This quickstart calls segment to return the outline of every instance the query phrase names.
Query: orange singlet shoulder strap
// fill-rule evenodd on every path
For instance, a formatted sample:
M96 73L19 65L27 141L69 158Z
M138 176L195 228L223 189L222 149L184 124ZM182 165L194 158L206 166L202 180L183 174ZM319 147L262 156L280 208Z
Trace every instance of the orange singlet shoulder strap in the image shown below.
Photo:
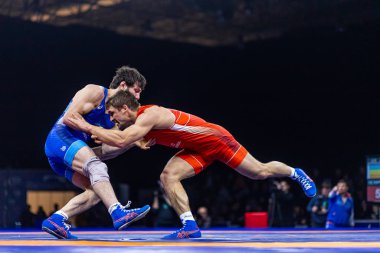
M156 105L151 104L153 105L144 105L139 107L137 113L137 117L143 113L146 109L151 107Z

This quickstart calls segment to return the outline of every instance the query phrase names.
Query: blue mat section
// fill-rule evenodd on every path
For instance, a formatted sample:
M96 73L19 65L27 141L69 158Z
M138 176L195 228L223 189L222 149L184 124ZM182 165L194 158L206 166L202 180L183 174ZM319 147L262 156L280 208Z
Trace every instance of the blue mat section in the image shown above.
M56 253L100 251L104 253L113 252L132 252L143 253L160 251L165 252L205 252L212 253L217 252L221 253L226 252L296 252L314 253L325 252L329 253L350 252L366 252L370 253L379 252L380 238L380 230L310 230L284 230L262 229L258 230L236 229L228 229L203 230L202 238L187 240L172 241L162 240L161 238L172 231L171 229L159 230L130 230L125 231L103 230L73 230L73 234L77 235L79 240L59 240L46 233L36 230L14 230L0 231L0 252L52 252Z
M53 247L32 247L26 246L17 249L12 247L0 247L0 252L11 252L18 253L22 252L35 253L51 253L54 249L54 253L82 253L86 252L117 253L123 253L127 252L132 253L147 253L151 252L186 253L194 252L201 253L215 253L213 252L230 253L232 252L237 253L249 252L266 253L282 253L286 252L288 253L292 252L307 253L321 253L319 252L328 253L378 253L380 249L355 248L345 249L347 248L331 249L327 248L311 249L306 248L298 249L291 248L289 249L278 248L274 249L247 248L231 247L226 248L214 247L199 247L195 248L189 247L140 247L100 247L72 247L68 246L62 247L63 246Z
M210 242L265 242L269 243L280 242L336 242L340 241L351 242L380 242L380 230L293 230L229 230L202 230L202 238L192 239L185 241ZM72 230L72 234L76 235L79 240L96 241L137 241L154 242L161 241L161 238L174 230L167 229L165 230L128 230L124 232L117 232L113 230ZM25 231L19 230L0 231L0 240L49 240L55 238L38 230L31 230Z

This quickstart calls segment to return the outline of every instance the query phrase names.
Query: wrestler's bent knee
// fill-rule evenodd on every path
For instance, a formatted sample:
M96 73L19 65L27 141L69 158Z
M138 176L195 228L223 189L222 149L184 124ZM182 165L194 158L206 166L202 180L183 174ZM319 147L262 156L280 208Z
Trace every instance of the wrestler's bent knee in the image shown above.
M83 169L86 176L90 178L91 184L92 185L94 185L99 182L106 181L110 181L109 178L107 165L101 161L98 157L94 156L96 157L91 157L84 165Z

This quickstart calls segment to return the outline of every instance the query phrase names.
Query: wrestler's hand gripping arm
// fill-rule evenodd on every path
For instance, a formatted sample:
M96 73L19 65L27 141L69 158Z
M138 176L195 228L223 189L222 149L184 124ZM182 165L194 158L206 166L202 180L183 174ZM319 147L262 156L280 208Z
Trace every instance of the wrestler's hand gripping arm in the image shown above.
M137 118L135 123L122 131L118 130L110 129L104 129L100 127L94 126L85 121L85 120L79 113L73 113L69 118L70 122L74 125L81 130L90 134L99 142L107 144L111 146L122 148L126 147L141 139L155 126L158 117L155 117L155 113L143 113Z

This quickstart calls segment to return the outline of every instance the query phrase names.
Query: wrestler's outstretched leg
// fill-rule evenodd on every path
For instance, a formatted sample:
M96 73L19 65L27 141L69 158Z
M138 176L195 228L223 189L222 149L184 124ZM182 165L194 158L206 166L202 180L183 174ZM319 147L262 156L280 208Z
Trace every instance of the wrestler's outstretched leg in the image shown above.
M306 196L310 197L314 197L316 195L317 189L315 184L311 178L300 168L293 168L281 162L275 161L270 162L266 163L261 163L248 153L240 164L235 169L236 171L245 176L252 179L264 179L274 177L289 177L296 181L300 185L304 192Z
M178 157L174 156L167 164L164 169L160 176L160 178L164 191L170 202L173 208L179 216L183 224L182 228L164 237L164 239L176 239L197 238L201 237L201 233L199 228L192 214L190 209L188 196L186 192L181 183L181 180L194 176L195 174L193 167L188 163L182 159Z

